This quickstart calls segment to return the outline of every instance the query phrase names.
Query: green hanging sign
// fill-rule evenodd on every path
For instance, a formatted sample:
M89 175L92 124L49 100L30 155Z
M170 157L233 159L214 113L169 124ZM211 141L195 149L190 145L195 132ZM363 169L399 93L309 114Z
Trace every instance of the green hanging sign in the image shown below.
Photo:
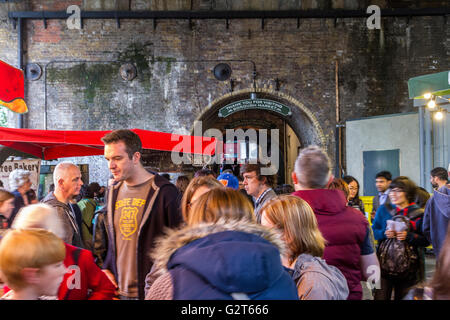
M430 93L438 96L442 96L450 94L450 71L446 71L437 73L424 75L408 79L409 99L424 99L424 93Z
M244 110L255 109L271 111L278 113L284 116L288 116L292 115L291 109L289 107L282 104L276 101L264 99L247 99L245 100L240 100L227 105L221 108L218 113L218 116L224 118L236 112L242 111Z

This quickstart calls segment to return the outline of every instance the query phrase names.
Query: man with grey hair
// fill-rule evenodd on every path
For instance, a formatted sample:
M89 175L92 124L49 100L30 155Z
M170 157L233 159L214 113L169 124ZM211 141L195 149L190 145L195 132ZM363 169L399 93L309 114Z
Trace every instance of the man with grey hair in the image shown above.
M333 180L329 158L323 150L316 146L311 146L302 150L297 158L292 176L295 190L293 194L305 200L312 208L317 219L319 229L327 242L323 257L328 264L336 266L345 275L350 292L348 300L362 300L362 290L361 281L369 280L374 284L379 284L379 264L374 249L369 224L366 218L353 208L347 206L347 200L343 191L335 189L327 189L328 184Z
M42 202L54 207L57 209L58 215L63 223L65 236L63 241L74 246L83 247L80 231L76 221L75 213L69 201L75 196L79 194L83 183L81 179L81 173L79 169L75 164L68 162L63 162L56 165L53 175L53 179L55 187L54 192L50 192L42 201Z

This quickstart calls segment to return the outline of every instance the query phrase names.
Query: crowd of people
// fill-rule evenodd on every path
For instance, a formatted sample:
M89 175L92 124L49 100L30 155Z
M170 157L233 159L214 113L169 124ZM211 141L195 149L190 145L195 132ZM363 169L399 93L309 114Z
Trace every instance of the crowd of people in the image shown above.
M0 188L0 279L4 283L2 299L121 300L261 299L272 300L363 300L363 284L369 287L374 300L409 299L450 299L450 230L448 226L450 191L447 169L437 168L432 171L430 181L435 189L432 197L406 176L393 177L387 170L374 176L378 195L373 198L372 211L366 212L364 203L359 195L359 183L353 176L333 177L329 157L320 147L310 146L300 150L292 175L293 185L283 184L276 186L274 176L262 174L266 165L246 163L239 168L222 166L220 174L206 168L197 171L193 178L180 174L172 184L170 176L147 170L141 162L142 146L139 136L130 130L115 130L103 136L104 152L111 175L107 189L94 182L84 187L79 168L74 163L62 162L56 166L53 175L54 188L40 202L29 192L31 185L29 173L20 169L13 171L9 178L12 192ZM437 261L435 273L429 282L425 277L425 248L431 244Z

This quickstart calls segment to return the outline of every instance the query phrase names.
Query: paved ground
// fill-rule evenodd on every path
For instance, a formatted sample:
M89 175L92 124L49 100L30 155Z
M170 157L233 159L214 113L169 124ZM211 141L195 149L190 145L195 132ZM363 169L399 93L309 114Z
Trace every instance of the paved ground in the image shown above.
M434 273L436 261L435 259L435 255L430 253L426 255L425 267L426 281L429 281L433 275Z

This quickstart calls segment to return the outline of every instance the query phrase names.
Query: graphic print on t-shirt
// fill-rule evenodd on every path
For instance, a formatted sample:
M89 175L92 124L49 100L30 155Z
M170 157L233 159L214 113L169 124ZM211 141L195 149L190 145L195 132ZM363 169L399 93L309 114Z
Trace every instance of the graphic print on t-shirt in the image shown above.
M146 201L145 199L133 198L125 198L116 202L116 211L120 215L119 223L119 227L120 231L123 236L123 240L131 240L131 236L137 231L138 227L138 221L137 216L140 209L145 205Z

